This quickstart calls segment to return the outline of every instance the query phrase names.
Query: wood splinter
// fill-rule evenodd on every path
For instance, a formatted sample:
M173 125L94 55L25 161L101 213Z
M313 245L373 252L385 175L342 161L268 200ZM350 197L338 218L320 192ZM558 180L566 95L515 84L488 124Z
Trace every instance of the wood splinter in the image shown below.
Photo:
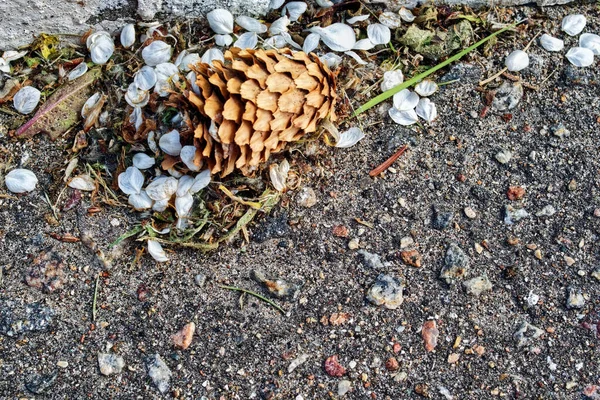
M380 174L391 166L408 148L408 145L404 145L391 156L387 160L377 167L369 172L369 176L374 177Z

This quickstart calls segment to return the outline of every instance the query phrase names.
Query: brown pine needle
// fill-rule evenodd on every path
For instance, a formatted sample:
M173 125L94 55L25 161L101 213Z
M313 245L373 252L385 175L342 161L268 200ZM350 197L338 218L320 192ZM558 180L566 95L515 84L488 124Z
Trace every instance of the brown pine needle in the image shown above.
M372 177L374 177L378 175L390 167L408 148L408 145L404 145L383 163L368 173Z
M285 311L278 305L274 302L267 298L255 292L242 288L232 286L220 285L219 283L218 287L229 290L241 292L246 294L251 295L267 303L285 315Z

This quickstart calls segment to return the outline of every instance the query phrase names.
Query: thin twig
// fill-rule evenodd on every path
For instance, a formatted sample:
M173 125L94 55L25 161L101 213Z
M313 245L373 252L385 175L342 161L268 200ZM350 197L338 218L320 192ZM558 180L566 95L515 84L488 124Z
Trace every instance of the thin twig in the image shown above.
M94 293L93 299L92 310L92 321L94 322L96 319L97 309L96 311L97 298L99 282L100 274L98 274L96 278Z
M500 76L509 69L506 67L505 67L497 73L492 76L491 77L479 82L479 86L484 86L488 83L494 80Z
M252 291L245 289L237 287L232 286L218 285L218 287L234 291L237 291L251 295L260 299L269 304L273 307L275 308L283 314L285 314L285 311L278 305L272 301L261 295Z
M409 145L405 145L402 147L397 151L383 163L371 171L370 171L369 175L372 177L377 176L388 168L407 150L408 146Z

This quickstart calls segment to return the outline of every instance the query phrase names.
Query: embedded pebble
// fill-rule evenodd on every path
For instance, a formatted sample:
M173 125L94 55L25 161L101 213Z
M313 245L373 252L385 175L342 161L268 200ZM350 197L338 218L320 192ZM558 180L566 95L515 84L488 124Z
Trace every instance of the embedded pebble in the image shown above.
M338 394L339 396L343 396L351 390L352 386L351 382L348 380L343 380L339 382L338 387Z
M296 283L290 282L286 280L282 279L267 279L261 271L255 270L250 271L250 277L257 282L263 285L267 289L269 293L275 297L280 298L285 298L296 299L300 291L301 285Z
M592 272L592 278L593 276L596 280L600 281L600 268Z
M359 248L359 239L357 238L352 238L348 243L348 248L352 250Z
M115 354L109 353L98 353L98 361L99 367L101 374L107 376L121 373L122 370L125 365L123 358Z
M593 213L594 217L599 218L600 218L600 208L596 208Z
M449 364L453 364L457 363L460 357L461 356L457 353L452 353L450 354L449 355L447 361Z
M380 274L377 278L376 282L373 285L367 292L367 299L373 304L378 306L382 305L386 308L391 309L396 309L403 303L402 280L385 274Z
M516 341L518 347L522 347L531 343L535 339L539 338L544 332L543 330L530 324L527 322L522 322L513 336Z
M504 224L510 225L519 221L525 218L529 217L529 213L523 208L515 208L511 205L505 205L504 210Z
M401 258L402 260L405 264L419 268L422 266L422 258L420 254L417 250L409 250L407 251L402 251L401 254Z
M533 307L538 304L540 296L536 294L531 291L530 291L526 299L525 299L529 307Z
M364 250L359 250L357 253L363 257L363 262L366 267L372 268L377 270L382 269L384 269L384 266L381 260L381 258L378 254L370 253Z
M42 394L53 385L59 373L55 372L54 373L42 374L36 374L32 375L27 379L25 383L25 387L31 392L35 394Z
M579 309L584 307L585 303L585 299L582 293L581 294L581 290L573 287L569 287L568 292L567 304L567 308L572 309Z
M0 300L0 334L12 337L19 336L31 332L35 332L44 331L48 329L53 320L54 310L39 303L32 303L18 306L16 302L9 300Z
M466 274L469 263L469 258L461 248L455 243L451 243L448 247L444 260L444 264L439 277L444 280L449 284L453 283L457 279L463 278Z
M400 243L400 248L402 249L407 248L413 245L414 243L414 241L412 237L409 236L401 238Z
M492 288L492 284L486 275L476 277L466 281L463 284L467 293L476 296L478 296L485 291L490 291Z
M190 322L185 325L181 330L172 336L172 340L175 347L184 350L188 348L191 344L196 327L194 322Z
M307 208L313 207L317 202L317 198L315 193L313 189L309 187L303 187L296 196L296 200L299 206Z
M573 192L577 190L577 181L575 179L571 179L567 187L569 191Z
M207 279L206 275L201 273L196 275L195 274L194 280L195 284L199 287L203 287Z
M439 230L443 230L448 227L454 216L453 212L442 207L443 206L435 205L433 207L433 211L432 228Z
M306 362L310 357L308 354L302 354L292 361L288 367L288 373L289 373L293 372L296 368Z
M341 365L338 360L338 355L332 355L326 359L324 364L324 368L327 374L333 377L340 377L346 374L346 368Z
M561 123L561 124L554 126L551 129L554 136L561 138L568 135L570 132L565 126L565 125Z
M46 293L51 293L62 288L65 280L64 267L62 260L54 251L43 251L33 260L32 265L25 276L25 281L28 286L37 288Z
M565 255L563 258L567 265L567 266L571 266L575 264L576 260L569 256L567 256Z
M466 216L470 219L475 219L477 215L474 209L470 207L465 207L463 211L465 215Z
M510 161L512 157L512 153L509 150L503 149L496 153L495 158L498 162L502 164L506 164Z
M426 320L422 327L421 335L424 341L426 351L431 352L434 350L437 345L439 334L439 330L438 330L436 321L432 320Z
M518 82L511 83L509 82L504 82L497 90L494 97L491 108L497 111L504 111L509 110L517 106L521 100L524 94L523 90L523 86Z
M146 363L147 372L154 384L160 392L164 394L169 390L171 375L172 375L171 371L160 356L159 354L155 354L147 358Z
M550 216L554 215L556 213L556 209L551 205L547 205L543 207L542 210L538 211L536 214L537 217Z
M56 363L57 367L62 368L63 368L63 369L68 367L68 365L69 365L67 361L65 361L61 360Z

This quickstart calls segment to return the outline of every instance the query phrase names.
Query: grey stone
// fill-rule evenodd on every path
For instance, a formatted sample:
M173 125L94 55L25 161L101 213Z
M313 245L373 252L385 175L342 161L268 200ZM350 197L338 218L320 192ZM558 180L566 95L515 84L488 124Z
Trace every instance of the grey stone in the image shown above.
M52 321L55 312L51 308L43 306L41 303L35 303L20 305L13 301L9 300L0 301L0 333L9 337L13 337L27 333L43 331L47 330Z
M476 277L466 281L463 284L467 293L476 296L478 296L485 291L490 291L492 288L492 284L486 275Z
M161 393L166 393L169 389L170 385L170 381L172 373L159 354L155 354L146 360L146 366L148 373L154 384Z
M466 274L470 262L469 258L459 246L455 243L451 243L448 247L444 260L444 264L439 277L447 282L445 283L451 284L457 279L463 278Z
M312 188L308 187L303 187L296 196L296 200L298 204L302 207L309 208L313 207L317 202L317 198L316 194Z
M366 267L372 268L376 270L380 270L384 268L384 266L381 260L381 258L378 254L370 253L364 250L359 250L357 253L361 255L363 257L363 261Z
M285 237L289 234L290 230L288 222L288 214L284 212L278 215L268 216L256 229L252 236L254 240L260 243L273 238L281 238Z
M201 273L199 274L197 274L194 278L195 284L199 287L203 287L207 279L206 275Z
M506 164L510 161L512 157L512 153L509 150L503 149L496 153L495 158L500 164Z
M554 215L556 213L556 209L551 205L547 205L544 207L539 211L536 214L537 217L550 216Z
M380 274L371 288L367 291L367 298L373 305L382 305L386 308L391 309L396 309L403 303L402 282L401 278L396 278L389 275Z
M53 385L59 373L55 372L54 373L44 374L39 374L31 375L25 383L25 387L31 392L35 394L41 394L45 392L49 388Z
M532 325L527 322L522 322L519 326L517 330L513 336L517 342L517 346L520 347L530 344L533 340L538 338L542 335L544 331L536 326Z
M347 380L343 380L338 383L338 394L339 396L343 396L351 390L352 386L352 385L351 381Z
M98 362L100 371L102 374L107 376L121 373L123 368L125 365L123 358L115 354L107 353L98 353Z
M551 127L551 132L552 130L553 135L561 138L568 135L570 132L565 126L565 125L561 123L555 126Z
M529 217L529 213L523 208L517 209L510 205L506 205L504 208L504 224L510 225L519 221L525 218Z
M568 289L567 308L572 309L579 309L583 308L585 304L585 300L583 295L581 292L581 290L573 287L569 287Z
M454 216L454 213L450 210L448 210L443 207L438 205L433 205L433 211L432 228L439 230L443 230L448 227Z
M494 98L492 102L492 109L499 111L506 111L511 109L517 106L523 96L523 89L522 85L518 82L510 83L505 81L496 91Z

